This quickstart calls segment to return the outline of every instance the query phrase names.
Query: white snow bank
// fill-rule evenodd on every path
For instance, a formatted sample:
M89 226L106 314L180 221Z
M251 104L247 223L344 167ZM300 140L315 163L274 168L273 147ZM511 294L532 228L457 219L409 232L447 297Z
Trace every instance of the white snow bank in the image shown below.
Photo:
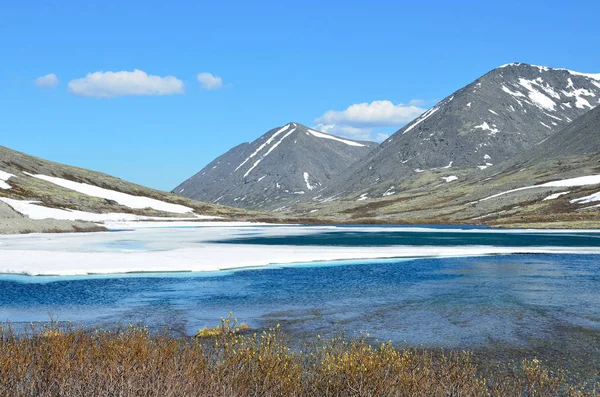
M499 129L490 127L488 123L484 121L481 125L478 125L472 128L476 129L480 129L490 131L489 135L493 135L492 136L499 132Z
M309 133L314 136L320 138L328 139L333 140L344 143L350 146L362 147L366 146L366 145L356 142L344 139L331 135L326 134L316 131L312 130L308 130Z
M591 185L600 184L600 175L590 175L586 176L555 181L548 182L540 185L528 186L510 190L493 195L477 201L479 202L484 201L504 195L515 192L525 190L538 188L557 187L575 187Z
M146 229L111 233L55 234L50 240L44 234L0 236L0 272L36 275L79 275L136 272L213 271L237 268L324 261L389 258L447 257L458 256L521 253L600 253L600 247L504 247L482 246L403 246L367 247L268 246L239 244L222 245L210 241L249 235L275 236L290 235L302 235L334 230L334 227L268 226L243 226L227 224L221 227ZM447 232L484 233L524 233L523 230L500 231L466 230L451 229ZM389 231L390 228L347 228L343 231ZM393 228L393 230L403 230L444 232L437 229L414 228ZM119 248L119 244L125 238L131 245ZM532 231L532 233L546 233L549 231Z
M598 192L587 196L576 199L570 201L570 203L584 204L593 202L600 201L600 192Z
M133 214L112 213L104 214L98 214L80 211L52 208L38 205L39 201L32 201L18 200L6 198L0 198L0 200L6 203L16 211L34 220L50 219L75 221L78 220L82 221L99 222L110 220L136 220L140 218Z
M95 197L113 200L120 204L133 209L138 209L151 208L160 211L182 214L192 212L192 208L181 205L168 203L163 201L141 196L136 196L83 183L76 182L60 178L37 174L39 175L27 174L34 177L80 193Z
M240 268L270 266L268 265L351 260L435 257L451 257L525 253L585 254L600 254L600 248L576 248L537 247L533 248L511 247L376 247L305 247L283 246L269 247L238 245L226 248L215 243L199 248L193 248L151 252L126 251L122 252L97 252L91 253L73 252L39 251L34 254L28 250L7 250L2 253L5 260L0 265L0 273L11 274L44 275L58 275L67 276L97 274L113 274L139 272L193 272L216 271Z
M187 219L191 220L214 219L221 218L211 216L197 215L193 218L173 218L153 217L122 213L95 213L73 210L46 207L42 205L37 201L18 200L0 197L0 200L6 203L16 211L34 220L50 219L61 220L98 222L96 223L106 222L152 220L180 220Z
M309 178L310 176L308 172L304 172L303 175L304 180L308 189L311 190L312 190L316 187L312 185L310 185L309 180Z
M556 103L550 98L540 91L533 86L537 86L542 88L539 80L528 80L523 78L519 78L519 84L525 88L529 91L528 98L532 101L534 105L542 109L550 111L555 111Z
M447 177L443 177L441 178L445 180L445 182L451 182L459 179L458 178L458 177L454 175L452 175Z
M3 190L11 189L11 186L7 183L6 183L11 177L15 177L15 175L0 170L0 189L5 189Z
M565 191L567 192L561 192L552 194L548 196L541 201L544 201L553 200L558 198L571 192L569 191Z
M567 179L549 182L534 187L542 186L545 187L574 187L592 185L596 184L600 184L600 175L590 175L586 176Z

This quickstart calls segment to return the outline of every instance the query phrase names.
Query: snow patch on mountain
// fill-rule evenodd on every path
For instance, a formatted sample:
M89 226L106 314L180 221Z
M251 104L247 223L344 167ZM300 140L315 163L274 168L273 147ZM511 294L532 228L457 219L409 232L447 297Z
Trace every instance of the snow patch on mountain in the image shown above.
M66 209L52 208L41 205L41 202L28 200L18 200L0 197L0 200L7 204L16 211L33 220L53 219L58 220L98 222L96 223L120 221L137 221L141 220L145 221L154 220L185 220L218 219L218 216L205 216L196 215L192 218L175 218L153 217L124 213L95 213Z
M431 116L438 110L439 110L439 107L435 107L427 111L415 121L414 121L412 125L406 129L403 133L404 134L410 131L416 127L418 125L426 120Z
M348 140L343 139L335 136L326 134L316 131L312 130L308 130L308 134L309 133L314 136L320 138L333 140L344 143L347 145L352 146L361 147L365 147L366 145L356 142Z
M15 175L5 172L0 170L0 189L4 189L5 190L13 188L6 182L12 177L15 177Z
M290 124L287 124L279 130L274 133L268 140L261 145L234 170L235 171L239 170L239 169L251 159L256 156L259 152L267 146L271 144L275 138L290 127Z
M563 68L554 68L554 70L558 70L565 71L573 75L581 76L597 80L600 80L600 73L596 74L584 73L578 72ZM540 72L552 70L548 67L544 66L533 65L529 65L529 66L537 68L541 71ZM516 62L517 63L510 63L499 66L498 68L505 68L511 66L517 66L524 65L524 64Z
M309 178L310 176L308 172L304 172L303 174L304 180L306 185L309 190L312 190L316 187L309 183Z
M569 193L571 192L569 191L565 191L567 192L561 192L552 194L543 199L542 201L547 201L556 199L560 197Z
M392 189L395 189L395 186L390 186L383 194L382 196L384 197L389 196L395 194L395 191Z
M584 204L593 202L600 201L600 192L598 192L587 196L576 199L570 201L570 203L575 204Z
M480 129L484 130L489 131L489 135L493 135L492 136L499 132L499 129L490 127L488 123L486 122L481 123L483 124L473 127L476 129Z
M511 193L531 189L553 187L577 187L591 185L600 184L600 175L590 175L586 176L548 182L540 185L529 186L513 189L506 191L478 200L478 202L486 201L490 199L505 195Z
M244 174L244 178L246 178L252 170L254 170L258 164L279 146L283 141L286 138L293 133L296 129L297 128L294 128L287 133L278 141L270 147L268 151L257 160L248 171Z
M67 189L72 190L90 196L102 198L115 201L120 204L133 209L140 209L151 208L160 211L183 214L193 212L192 208L177 204L173 204L143 196L136 196L112 190L102 188L92 185L84 183L76 182L61 178L38 174L37 175L26 173L29 176L49 182Z
M442 177L442 179L444 179L446 183L451 182L459 179L458 178L456 175L450 175L452 176Z
M543 109L551 111L555 111L556 103L550 98L544 94L534 87L534 85L543 88L541 78L534 80L528 80L523 78L519 78L519 84L521 85L529 91L528 97L533 103L535 105Z

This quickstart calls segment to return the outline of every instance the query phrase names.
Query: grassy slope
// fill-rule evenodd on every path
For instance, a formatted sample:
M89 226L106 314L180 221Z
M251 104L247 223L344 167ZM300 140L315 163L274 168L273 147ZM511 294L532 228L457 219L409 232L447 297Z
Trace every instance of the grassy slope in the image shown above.
M589 186L569 188L550 188L527 190L474 204L478 200L511 189L539 184L550 181L600 173L600 155L594 155L556 158L527 165L523 168L518 163L507 169L493 168L483 171L471 172L467 170L453 169L451 174L459 176L459 181L446 183L441 179L448 171L433 170L418 174L397 184L395 195L357 202L357 197L328 203L308 203L295 208L296 213L319 222L380 223L412 223L489 224L494 226L563 227L600 227L597 209L584 210L585 205L570 204L570 200L597 192L598 186ZM570 193L555 200L543 201L550 193L570 191ZM501 175L494 175L501 170Z
M249 211L191 200L177 195L148 188L125 181L102 173L52 162L25 154L0 146L0 170L16 175L8 180L12 188L7 190L0 190L0 196L21 200L31 200L40 201L44 206L100 213L119 212L150 216L189 217L189 214L174 214L162 212L151 209L134 209L100 198L90 196L73 191L25 174L40 174L58 177L78 182L87 183L104 188L138 196L144 196L171 203L178 204L193 208L197 214L206 215L220 216L227 220L251 220L261 217L266 217L264 213ZM34 231L70 231L71 227L62 227L69 222L54 222L55 225L61 223L61 227L48 226L42 230L30 229ZM5 223L13 222L8 210L5 205L2 212L2 217ZM92 227L89 223L79 223L79 229L86 230L85 225Z

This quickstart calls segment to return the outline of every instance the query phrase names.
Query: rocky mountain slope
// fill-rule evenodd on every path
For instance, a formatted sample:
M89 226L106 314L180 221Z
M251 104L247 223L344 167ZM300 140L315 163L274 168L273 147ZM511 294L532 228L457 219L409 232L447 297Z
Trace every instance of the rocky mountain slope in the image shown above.
M596 106L600 103L600 76L525 64L510 64L496 68L443 100L418 118L395 133L367 157L353 165L323 191L320 199L333 199L347 196L369 198L381 197L387 194L394 194L415 183L424 186L438 183L441 179L429 180L426 174L433 173L452 180L462 177L466 174L490 168L541 142Z
M315 130L294 122L273 129L251 143L245 143L237 146L216 159L196 174L175 188L172 192L194 199L244 208L273 209L283 209L291 203L303 201L313 193L321 189L353 163L369 154L371 150L377 147L377 143L356 141L344 139Z
M102 223L108 221L149 220L154 218L163 219L180 219L185 218L194 220L213 219L245 216L244 212L226 207L198 202L138 185L104 174L48 161L28 155L0 146L0 233L97 230L102 228Z
M596 107L570 123L558 133L552 135L543 141L535 145L530 149L515 156L508 161L503 163L496 171L499 172L505 172L512 167L516 167L529 166L552 160L558 165L560 161L566 162L567 158L583 156L590 156L591 161L600 160L600 107Z
M310 202L298 207L297 212L324 220L328 219L347 222L440 223L481 223L509 227L563 227L600 228L600 106L588 112L542 142L504 162L479 172L473 172L449 183L440 180L440 175L448 170L435 170L422 173L431 182L424 187L420 184L406 183L401 191L395 194L370 200L338 200L325 203Z

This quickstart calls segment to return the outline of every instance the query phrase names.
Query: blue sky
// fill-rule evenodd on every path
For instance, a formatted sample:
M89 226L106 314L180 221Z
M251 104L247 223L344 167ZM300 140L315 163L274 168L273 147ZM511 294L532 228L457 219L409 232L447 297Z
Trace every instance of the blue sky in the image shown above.
M396 130L427 107L499 65L516 61L593 73L600 73L600 30L596 19L600 12L599 1L439 1L419 2L397 1L235 1L221 2L191 1L20 1L4 3L0 8L0 145L56 161L101 171L144 185L169 190L236 144L253 140L270 129L293 120L313 127L322 123L329 132L357 138L380 138Z

